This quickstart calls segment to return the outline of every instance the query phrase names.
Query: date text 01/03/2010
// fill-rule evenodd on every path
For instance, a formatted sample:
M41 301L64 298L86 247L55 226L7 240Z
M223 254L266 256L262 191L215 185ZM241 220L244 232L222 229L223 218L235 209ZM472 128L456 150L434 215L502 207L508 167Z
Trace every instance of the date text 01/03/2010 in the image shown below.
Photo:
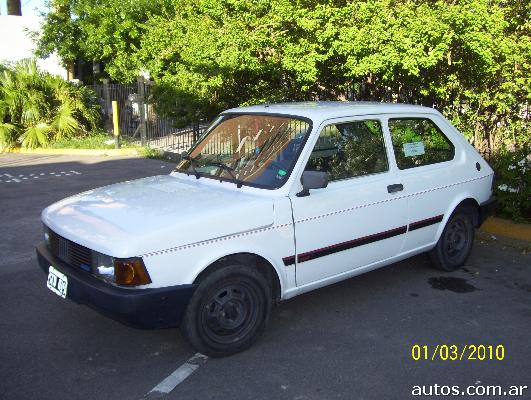
M482 361L493 360L500 361L505 358L505 349L503 345L487 345L463 344L425 345L414 344L411 349L411 356L414 361L433 361L437 360L448 361L461 361L465 360L478 361Z

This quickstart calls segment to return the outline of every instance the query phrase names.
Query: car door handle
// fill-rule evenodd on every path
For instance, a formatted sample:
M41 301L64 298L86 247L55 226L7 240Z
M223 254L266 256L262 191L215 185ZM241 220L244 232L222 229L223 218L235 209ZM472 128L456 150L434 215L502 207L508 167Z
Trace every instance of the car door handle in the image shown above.
M392 193L401 191L404 189L403 184L391 184L393 185L388 185L387 188L388 193Z

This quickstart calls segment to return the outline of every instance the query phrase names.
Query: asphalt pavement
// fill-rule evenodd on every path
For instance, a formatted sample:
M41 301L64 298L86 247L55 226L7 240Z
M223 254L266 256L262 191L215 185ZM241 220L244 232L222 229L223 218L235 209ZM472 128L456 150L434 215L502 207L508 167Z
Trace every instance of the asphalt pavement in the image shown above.
M414 386L431 385L474 385L531 386L531 265L529 251L520 243L496 240L486 234L478 238L465 268L446 274L432 269L426 256L422 255L292 299L275 307L267 331L251 349L228 358L209 359L164 398L179 399L411 399ZM142 399L156 386L196 354L183 339L178 329L142 330L131 328L109 319L88 308L60 298L46 288L46 276L37 265L34 248L42 236L40 213L44 207L67 196L106 184L169 172L174 165L163 161L129 157L98 157L2 154L0 161L0 399ZM412 345L428 346L429 356L437 345L466 345L504 346L504 360L442 360L438 357L415 361L412 357ZM530 390L517 399L531 398Z

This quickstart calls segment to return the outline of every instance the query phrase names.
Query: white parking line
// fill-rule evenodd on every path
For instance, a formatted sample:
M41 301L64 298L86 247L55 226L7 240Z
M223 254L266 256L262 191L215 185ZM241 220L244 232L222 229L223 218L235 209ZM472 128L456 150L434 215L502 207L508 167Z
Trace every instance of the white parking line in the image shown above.
M5 176L3 177L9 178L4 181L6 183L16 182L20 182L22 181L14 177L10 174L6 173L3 174L0 174L0 177Z
M83 174L77 171L72 170L67 172L65 171L58 172L40 173L31 173L27 175L23 174L19 174L17 178L12 175L8 173L0 173L0 179L0 183L12 183L10 182L19 183L25 180L29 180L30 178L37 179L46 175L58 177L62 177L76 175L81 175Z
M175 387L181 383L199 368L199 366L205 363L208 357L200 353L197 353L156 386L144 397L148 399L153 398L159 398L171 392Z

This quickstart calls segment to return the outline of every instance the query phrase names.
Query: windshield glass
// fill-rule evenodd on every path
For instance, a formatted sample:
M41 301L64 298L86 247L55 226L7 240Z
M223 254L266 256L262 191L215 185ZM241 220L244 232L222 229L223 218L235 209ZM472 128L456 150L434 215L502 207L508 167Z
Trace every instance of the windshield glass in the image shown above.
M280 188L288 178L301 150L311 126L310 121L288 116L258 115L254 114L240 115L226 115L217 125L216 125L193 147L188 155L177 166L177 170L183 171L202 177L207 177L234 182L239 185L246 185L270 189Z

